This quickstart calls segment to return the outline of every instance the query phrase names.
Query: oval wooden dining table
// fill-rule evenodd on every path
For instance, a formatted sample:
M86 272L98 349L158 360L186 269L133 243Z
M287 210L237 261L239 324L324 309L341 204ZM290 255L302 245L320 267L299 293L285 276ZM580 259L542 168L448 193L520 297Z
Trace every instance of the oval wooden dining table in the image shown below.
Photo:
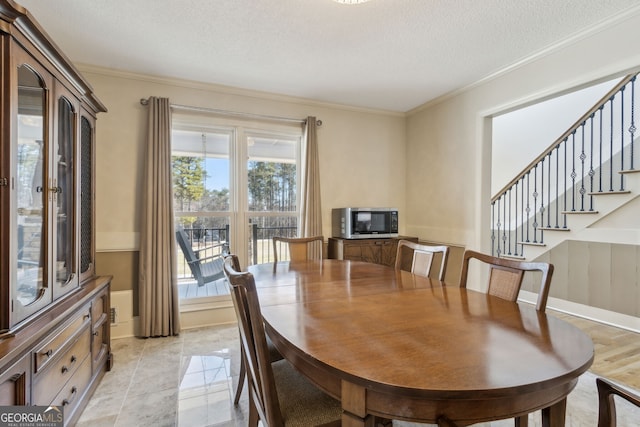
M343 426L373 426L375 417L433 423L443 417L461 425L520 416L542 409L543 426L564 426L567 396L576 385L578 378L593 363L594 349L591 339L579 329L549 314L541 313L529 304L511 302L473 290L445 285L441 282L372 263L335 260L314 261L255 265L248 268L255 278L267 333L283 356L320 388L341 401Z

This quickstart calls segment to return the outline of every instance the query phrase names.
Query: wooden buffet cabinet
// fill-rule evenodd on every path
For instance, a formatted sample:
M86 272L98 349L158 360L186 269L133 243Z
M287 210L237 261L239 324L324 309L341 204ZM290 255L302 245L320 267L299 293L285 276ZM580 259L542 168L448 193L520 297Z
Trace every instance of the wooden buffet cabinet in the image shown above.
M389 266L393 267L395 264L396 254L399 240L409 240L415 242L419 241L417 237L406 237L402 236L397 238L382 238L358 239L328 238L328 258L370 262Z
M0 145L0 405L60 405L63 409L65 425L74 425L100 379L112 364L110 341L110 277L95 275L95 173L95 126L97 113L106 112L105 106L94 96L92 88L26 9L10 0L0 0L0 64L1 68Z

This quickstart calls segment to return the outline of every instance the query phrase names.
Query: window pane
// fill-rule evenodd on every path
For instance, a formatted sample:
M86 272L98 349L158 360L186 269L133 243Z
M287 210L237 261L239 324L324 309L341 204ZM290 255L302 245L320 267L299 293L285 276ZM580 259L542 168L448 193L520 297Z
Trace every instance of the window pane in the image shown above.
M222 132L206 132L174 129L172 135L173 154L172 158L174 181L174 209L178 212L212 212L229 211L229 150L230 134Z
M297 170L296 166L298 139L285 139L257 136L248 136L248 161L247 165L248 181L248 211L293 212L297 211Z
M212 297L228 294L228 289L224 281L222 266L222 257L229 249L230 165L230 152L231 132L212 130L174 128L172 132L172 163L175 219L178 242L177 260L179 299L184 300L193 298Z

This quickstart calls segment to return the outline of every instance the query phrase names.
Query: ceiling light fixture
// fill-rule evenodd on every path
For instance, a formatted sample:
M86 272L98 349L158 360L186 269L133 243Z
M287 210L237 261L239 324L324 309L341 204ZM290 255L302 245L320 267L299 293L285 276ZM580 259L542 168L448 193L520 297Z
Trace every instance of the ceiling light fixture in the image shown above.
M370 0L333 0L336 2L342 4L360 4L366 2Z

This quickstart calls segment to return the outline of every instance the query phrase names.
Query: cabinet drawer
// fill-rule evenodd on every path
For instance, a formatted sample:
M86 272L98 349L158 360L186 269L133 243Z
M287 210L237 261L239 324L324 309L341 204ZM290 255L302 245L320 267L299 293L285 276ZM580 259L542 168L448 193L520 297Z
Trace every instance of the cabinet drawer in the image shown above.
M55 397L50 404L53 406L63 406L65 421L69 420L78 405L81 401L81 398L85 393L91 379L91 365L90 358L86 357L74 374Z
M54 334L53 337L44 344L38 347L34 352L34 372L37 373L46 367L51 361L56 359L56 355L63 351L70 339L77 335L82 328L90 324L90 315L89 306L82 309L75 318L66 323L64 327Z
M89 355L91 335L88 324L81 333L64 353L54 361L53 360L46 370L41 370L36 377L33 392L33 397L35 404L42 405L48 405L58 392L60 385L65 384L74 374L78 369L81 362Z

